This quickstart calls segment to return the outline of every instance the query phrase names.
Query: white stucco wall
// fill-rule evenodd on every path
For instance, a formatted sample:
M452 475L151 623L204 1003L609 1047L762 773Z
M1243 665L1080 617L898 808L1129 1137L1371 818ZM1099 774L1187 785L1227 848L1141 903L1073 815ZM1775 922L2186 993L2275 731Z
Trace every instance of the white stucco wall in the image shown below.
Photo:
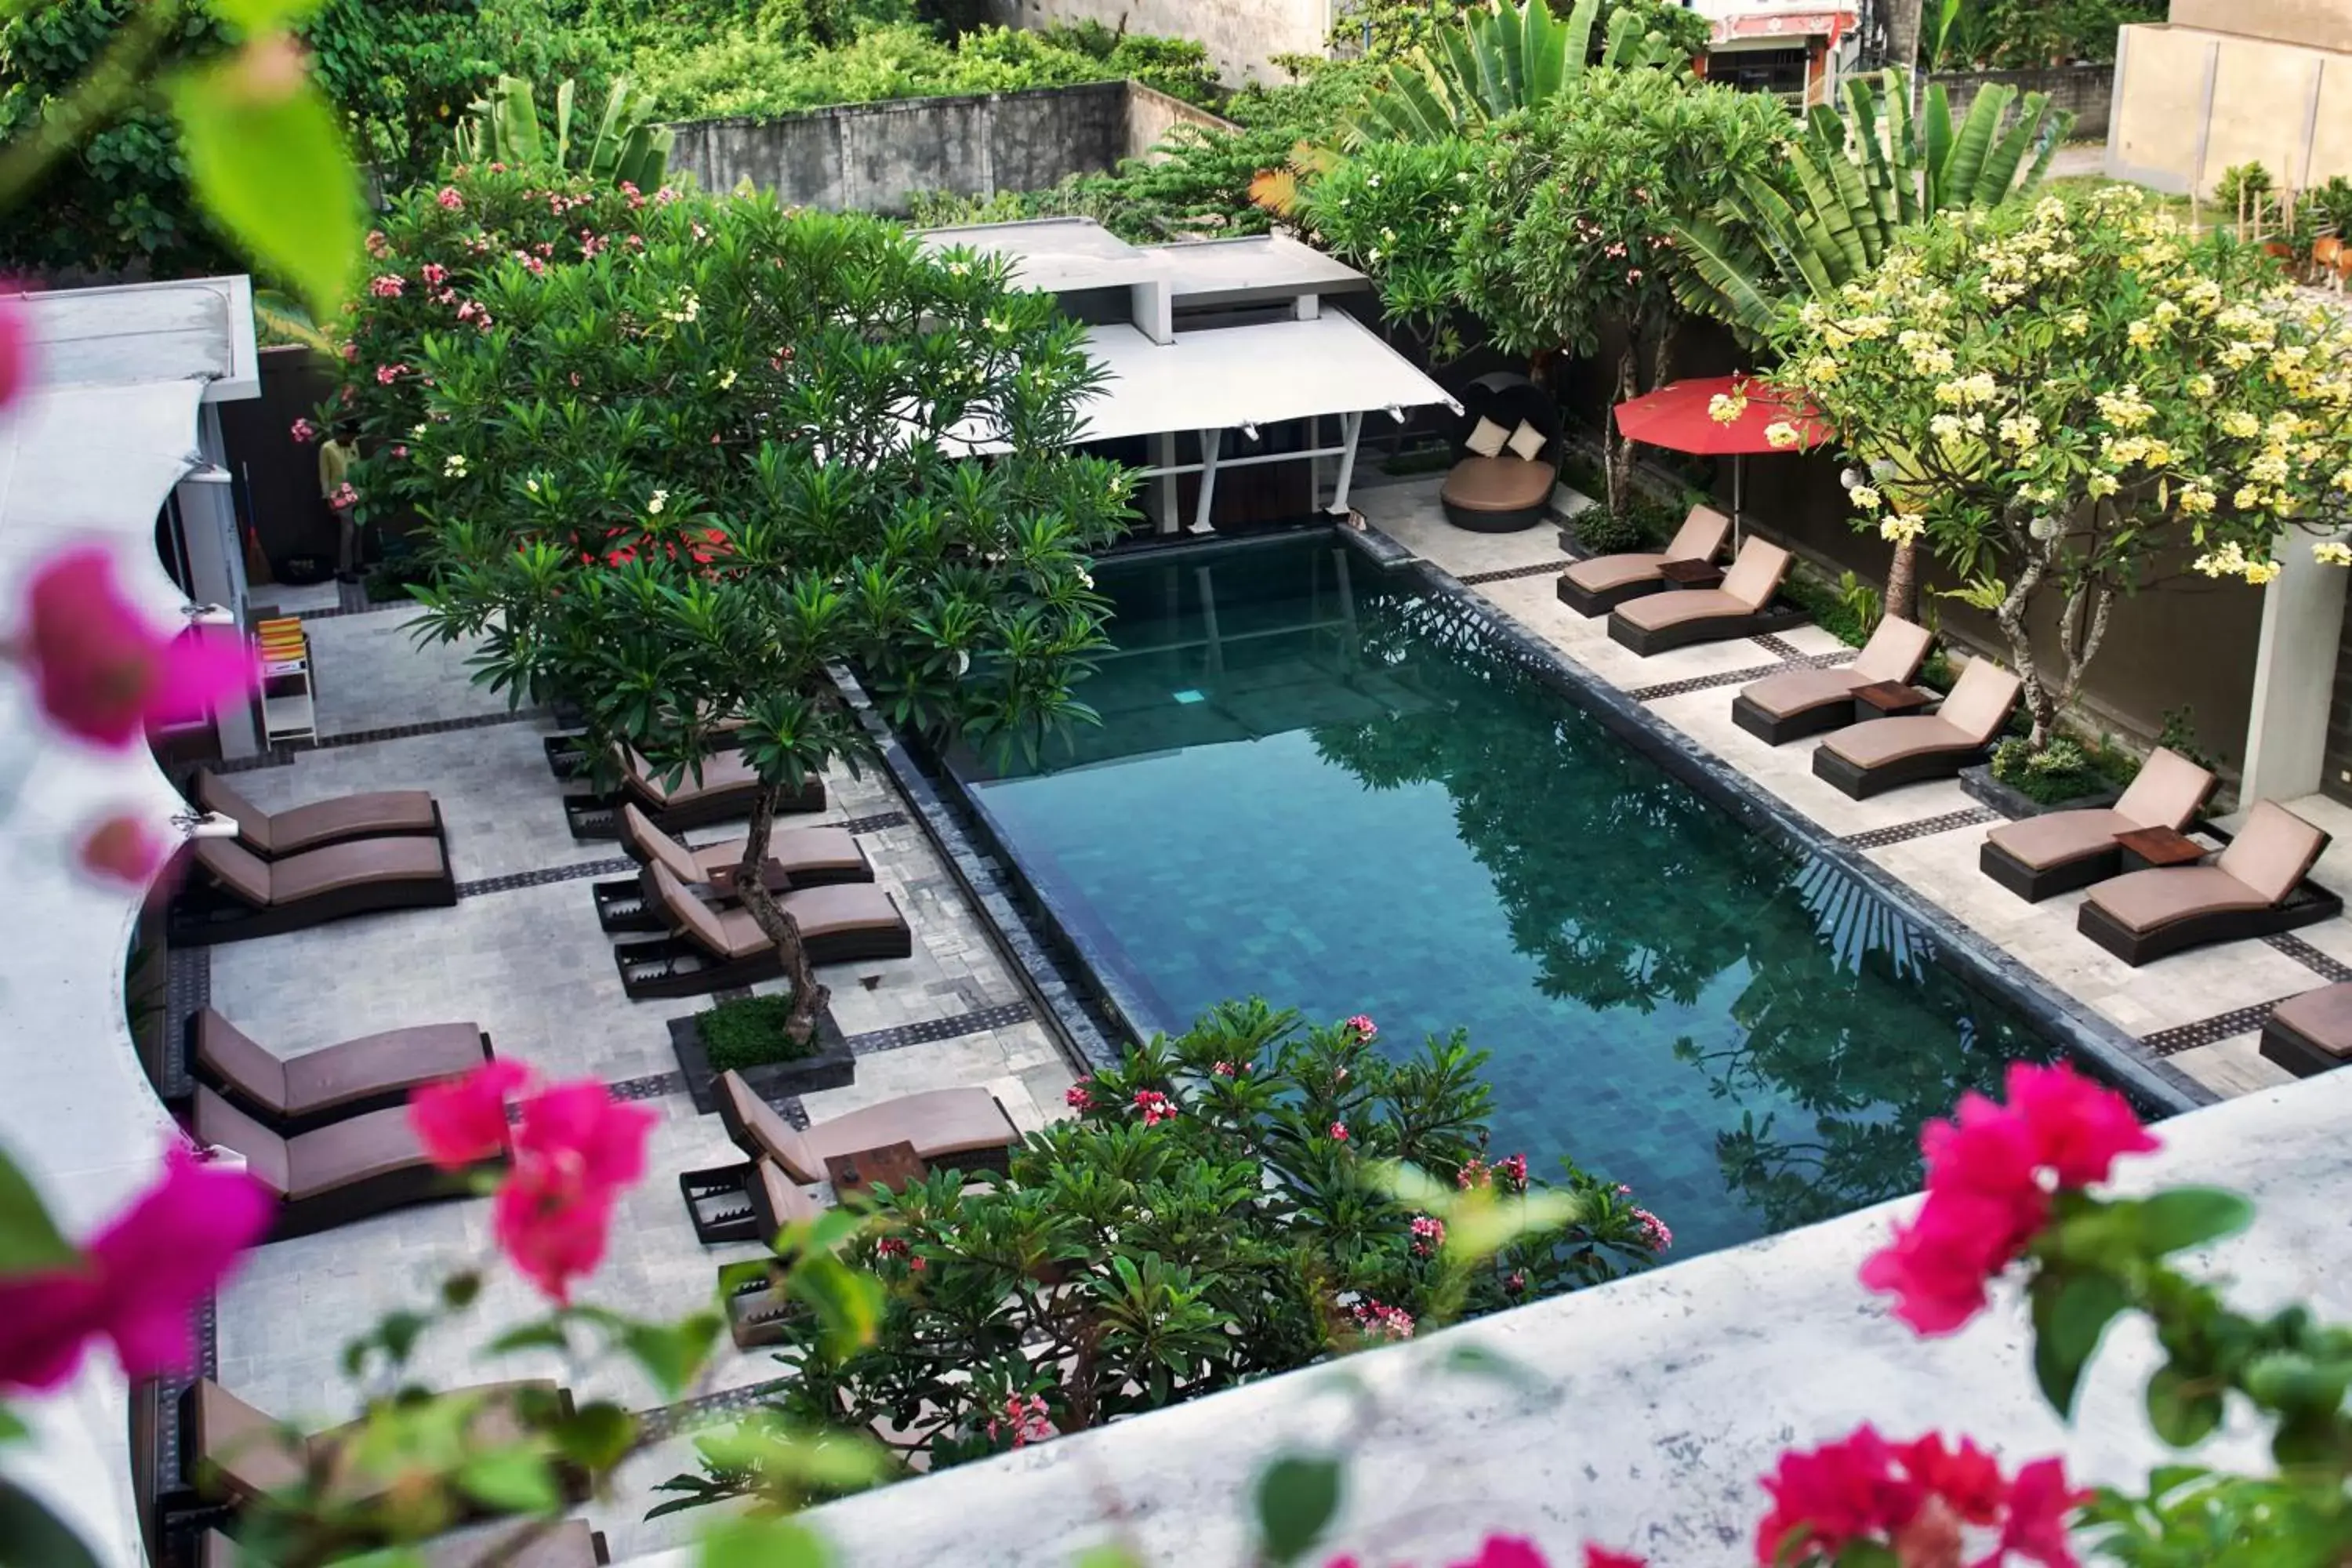
M1192 38L1203 44L1221 79L1234 85L1251 79L1276 81L1288 79L1272 62L1279 54L1324 54L1332 22L1333 0L991 0L992 19L1006 26L1032 27L1091 20L1127 32Z

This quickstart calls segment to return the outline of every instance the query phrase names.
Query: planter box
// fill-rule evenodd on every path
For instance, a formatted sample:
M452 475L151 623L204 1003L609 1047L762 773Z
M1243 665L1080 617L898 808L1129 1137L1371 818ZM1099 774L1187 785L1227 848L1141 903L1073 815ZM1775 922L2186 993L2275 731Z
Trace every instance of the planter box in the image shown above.
M1958 776L1962 789L1969 796L2012 819L2064 811L2109 807L2120 797L2120 791L2110 790L2096 792L2056 803L2042 803L1994 777L1990 763L1963 769Z
M757 1094L767 1100L849 1086L855 1079L855 1059L847 1037L839 1028L828 1007L817 1014L814 1038L821 1048L814 1056L743 1069L743 1077ZM711 1114L716 1111L715 1085L718 1075L710 1067L694 1015L670 1020L668 1025L674 1050L689 1095L698 1113Z

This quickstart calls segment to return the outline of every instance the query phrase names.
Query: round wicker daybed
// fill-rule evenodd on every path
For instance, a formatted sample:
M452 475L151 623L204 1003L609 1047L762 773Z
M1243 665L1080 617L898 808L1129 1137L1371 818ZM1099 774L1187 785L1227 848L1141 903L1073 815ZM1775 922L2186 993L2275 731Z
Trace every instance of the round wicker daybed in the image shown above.
M1472 381L1461 394L1463 412L1452 437L1456 461L1441 487L1440 499L1449 522L1467 531L1514 532L1535 526L1547 516L1563 451L1558 412L1548 396L1521 374L1496 371ZM1465 444L1483 417L1510 431L1523 420L1544 437L1544 445L1534 459L1523 459L1507 449L1496 457L1470 453Z

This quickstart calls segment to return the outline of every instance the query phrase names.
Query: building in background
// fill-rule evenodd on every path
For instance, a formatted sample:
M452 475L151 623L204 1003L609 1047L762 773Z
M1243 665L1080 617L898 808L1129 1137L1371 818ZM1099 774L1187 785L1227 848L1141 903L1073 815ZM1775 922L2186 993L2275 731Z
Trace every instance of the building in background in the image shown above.
M1839 77L1851 63L1843 58L1857 26L1855 6L1809 3L1805 0L1690 0L1689 7L1709 19L1713 32L1710 49L1699 68L1709 79L1746 90L1773 92L1798 108L1834 102Z
M2343 0L2172 0L2168 21L2121 28L2115 74L2114 106L2105 154L2105 174L2177 193L2210 195L2224 170L2238 163L2261 163L2281 185L2302 189L2352 172L2352 5Z

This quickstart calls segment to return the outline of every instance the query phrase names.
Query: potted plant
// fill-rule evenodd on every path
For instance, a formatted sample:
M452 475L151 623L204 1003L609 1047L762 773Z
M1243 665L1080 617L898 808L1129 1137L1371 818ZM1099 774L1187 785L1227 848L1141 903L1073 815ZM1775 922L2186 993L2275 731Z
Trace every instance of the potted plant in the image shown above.
M698 1108L712 1101L712 1087L722 1072L738 1070L763 1099L772 1099L848 1086L855 1079L855 1060L847 1039L826 1008L817 1012L814 1029L803 1039L795 1038L788 1027L795 1000L789 992L730 999L698 1013L670 1021L673 1047Z

